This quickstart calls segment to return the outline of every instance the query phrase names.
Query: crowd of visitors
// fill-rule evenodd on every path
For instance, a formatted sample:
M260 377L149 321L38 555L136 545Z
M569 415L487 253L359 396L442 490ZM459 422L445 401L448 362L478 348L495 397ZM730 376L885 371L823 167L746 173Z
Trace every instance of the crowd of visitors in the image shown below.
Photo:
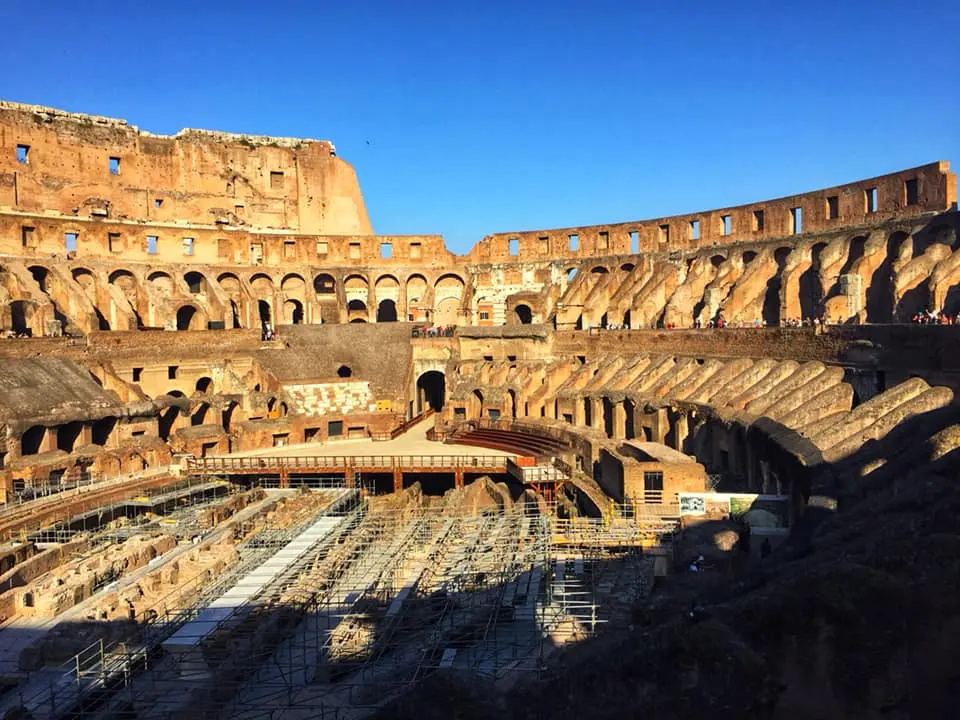
M414 327L411 332L411 336L415 338L420 337L450 337L454 336L455 326L424 326L422 327Z
M912 323L919 324L942 325L956 325L960 324L960 313L951 316L942 310L933 312L928 308L920 312L916 313L912 318Z

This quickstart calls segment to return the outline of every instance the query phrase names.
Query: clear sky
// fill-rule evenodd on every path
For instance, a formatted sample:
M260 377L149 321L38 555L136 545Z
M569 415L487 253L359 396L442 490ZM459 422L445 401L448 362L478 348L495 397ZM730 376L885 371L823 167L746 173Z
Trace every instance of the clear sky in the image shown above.
M146 130L169 134L183 127L329 139L357 170L375 233L443 233L451 250L464 252L487 233L644 219L778 197L946 158L960 171L960 2L956 0L773 0L749 2L512 0L378 1L207 0L151 2L91 0L6 1L0 5L0 97L75 111L122 117Z

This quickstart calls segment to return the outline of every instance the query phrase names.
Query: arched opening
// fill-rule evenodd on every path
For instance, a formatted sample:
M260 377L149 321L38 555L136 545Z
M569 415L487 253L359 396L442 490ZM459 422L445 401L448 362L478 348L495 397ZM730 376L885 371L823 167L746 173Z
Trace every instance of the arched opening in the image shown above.
M119 269L110 273L108 277L109 283L119 285L124 288L136 285L136 278L130 271L123 269Z
M206 279L204 275L196 271L186 272L184 276L185 281L191 294L204 294L206 291Z
M170 275L162 271L158 271L150 274L147 279L153 285L168 296L173 295L174 286L173 281Z
M283 306L284 313L284 317L286 324L302 324L304 320L304 314L303 305L299 300L293 299L286 299Z
M78 421L74 421L61 426L57 430L57 449L70 453L74 451L76 446L76 442L79 437L83 427L82 423Z
M208 377L201 377L196 381L195 388L196 392L203 393L209 392L212 388L212 379Z
M158 422L158 434L161 439L165 441L169 440L172 428L179 412L178 407L171 407L161 413Z
M336 291L336 283L334 277L329 274L323 273L318 275L314 279L314 290L317 295L335 295Z
M10 302L11 322L11 326L13 331L18 334L31 334L30 323L32 319L34 308L28 301L18 300Z
M348 322L355 324L364 324L367 322L364 318L360 317L351 320Z
M506 409L507 413L512 419L516 419L517 415L517 409L516 392L512 389L508 389L506 395L508 407Z
M600 275L601 274L606 274L609 272L607 268L602 266L596 266L591 269L591 273Z
M357 299L352 299L347 304L347 313L349 322L366 322L367 318L367 307L364 301Z
M196 426L203 425L210 407L207 403L201 403L193 413L191 416L191 426Z
M627 273L632 272L636 266L632 263L628 263L624 263L620 266L620 270Z
M28 269L37 284L44 293L48 293L48 286L47 281L49 273L48 269L42 266L30 266Z
M603 423L604 431L608 438L613 438L615 435L613 403L609 398L605 397L604 396L601 401L602 403Z
M337 370L338 377L343 378L347 378L352 377L352 370L349 366L341 365Z
M515 309L515 313L518 319L521 324L532 324L532 312L530 307L525 304L518 304Z
M93 444L102 446L106 446L116 425L116 418L110 417L105 417L94 422L92 428L92 435L91 439Z
M745 251L742 256L744 265L748 265L756 258L757 254L755 251Z
M456 274L446 274L439 278L434 287L434 322L439 326L449 326L457 323L459 307L462 299L465 285L464 281Z
M726 260L725 256L719 255L715 255L710 258L711 265L715 268L719 268Z
M577 267L571 267L566 272L567 283L572 282L576 276L578 271Z
M423 413L428 407L438 413L445 405L445 374L439 371L429 371L420 375L416 383L417 393L417 413Z
M820 279L821 263L821 254L826 247L826 243L818 243L811 248L811 266L800 275L799 282L799 287L801 314L802 318L817 318L821 313L821 303L823 295Z
M190 329L197 311L193 306L186 305L178 309L176 318L177 328L178 331L185 331Z
M412 322L421 320L421 309L425 302L429 286L424 276L415 274L408 277L406 281L407 315L407 320Z
M634 423L635 423L635 403L629 398L624 398L623 405L625 416L625 439L634 439L636 435Z
M472 394L474 399L476 410L476 417L483 417L484 399L482 392L479 389L475 389Z
M780 247L774 253L774 259L777 265L776 272L767 282L762 309L762 316L765 323L769 326L777 326L780 322L782 272L791 251L790 247Z
M261 325L264 327L271 322L271 310L269 302L262 300L258 300L258 312Z
M39 453L46 434L46 427L37 425L29 428L21 435L21 455L33 455Z
M221 412L221 423L224 431L229 432L231 427L233 414L237 406L237 402L231 401Z
M377 311L376 322L394 322L398 321L396 303L390 299L384 299L379 302Z
M894 301L893 266L894 261L898 258L901 246L910 236L905 232L899 231L891 234L887 239L884 259L871 276L866 292L866 318L868 323L878 323L889 322L893 321Z
M631 318L631 312L629 309L624 312L622 322L623 328L630 328Z

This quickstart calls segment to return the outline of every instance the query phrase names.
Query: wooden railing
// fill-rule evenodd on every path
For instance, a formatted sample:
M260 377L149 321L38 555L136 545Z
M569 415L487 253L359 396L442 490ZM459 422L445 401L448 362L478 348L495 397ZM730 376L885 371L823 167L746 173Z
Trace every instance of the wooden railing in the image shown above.
M406 421L402 424L394 428L390 432L375 433L371 433L371 439L375 441L387 441L395 439L406 432L411 428L422 421L434 415L436 410L429 408L428 410Z

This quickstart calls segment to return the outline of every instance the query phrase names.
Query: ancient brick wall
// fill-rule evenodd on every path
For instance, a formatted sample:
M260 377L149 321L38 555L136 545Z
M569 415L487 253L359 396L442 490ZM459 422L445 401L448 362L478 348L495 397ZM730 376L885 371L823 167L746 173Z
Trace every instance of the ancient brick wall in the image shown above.
M336 156L332 143L324 141L254 136L186 129L173 136L152 135L117 119L69 113L43 107L4 103L0 107L0 205L28 214L55 211L64 216L117 218L160 224L183 220L212 226L215 222L269 228L282 228L329 234L372 233L353 168Z

